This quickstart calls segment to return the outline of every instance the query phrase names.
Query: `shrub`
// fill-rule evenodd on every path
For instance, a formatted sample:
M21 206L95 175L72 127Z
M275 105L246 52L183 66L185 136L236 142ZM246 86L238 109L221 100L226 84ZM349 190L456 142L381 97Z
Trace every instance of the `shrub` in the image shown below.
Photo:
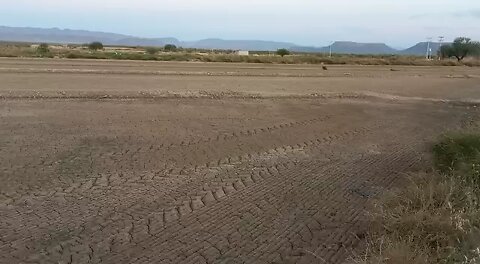
M290 53L288 50L283 48L284 49L278 49L276 53L276 54L281 56L282 57L286 56L284 55L289 55Z
M102 43L100 42L92 42L88 44L88 48L91 50L95 50L94 51L103 49L104 47Z
M374 208L370 210L370 230L367 234L367 246L365 254L356 258L356 263L480 263L480 194L478 170L480 147L480 135L472 134L457 134L443 137L433 148L434 163L437 171L429 173L422 173L411 175L405 185L398 189L388 192L374 202Z
M375 207L370 212L370 232L367 237L368 245L366 257L359 262L371 263L478 263L480 256L476 251L480 244L480 234L479 223L480 209L478 204L480 196L473 191L471 186L465 185L460 181L440 174L432 173L422 173L411 175L407 185L383 196L375 202Z
M164 50L166 51L173 52L177 50L177 47L175 45L171 44L168 44L164 46Z
M145 49L146 53L147 53L151 55L154 55L158 53L159 51L159 49L155 47L148 47Z
M43 55L48 53L50 52L49 47L49 45L45 43L42 43L37 47L36 52Z
M75 53L69 52L71 53L68 53L64 56L67 58L72 59L81 58L81 56Z
M480 166L480 136L474 134L446 135L438 143L433 146L433 152L435 165L442 173L448 173L454 170L458 170L462 171L470 166Z

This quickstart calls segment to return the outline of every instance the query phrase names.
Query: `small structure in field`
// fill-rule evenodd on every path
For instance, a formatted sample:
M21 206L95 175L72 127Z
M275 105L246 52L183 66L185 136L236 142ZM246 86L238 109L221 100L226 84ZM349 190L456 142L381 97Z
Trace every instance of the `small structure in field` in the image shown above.
M249 51L245 50L238 50L234 53L237 55L244 56L249 56Z

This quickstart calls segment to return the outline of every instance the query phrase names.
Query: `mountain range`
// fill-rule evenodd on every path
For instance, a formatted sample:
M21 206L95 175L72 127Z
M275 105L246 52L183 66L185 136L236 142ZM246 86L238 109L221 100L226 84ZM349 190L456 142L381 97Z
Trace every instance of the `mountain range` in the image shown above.
M167 44L172 44L187 48L216 49L243 50L272 51L283 48L299 52L309 52L326 53L330 51L330 46L324 47L312 47L297 45L293 43L284 42L253 40L226 40L213 38L196 41L181 41L175 38L143 38L121 34L102 32L53 28L47 29L42 28L20 27L12 27L0 26L0 41L32 42L37 43L41 42L65 44L81 44L95 41L99 41L105 44L110 45L143 46L163 46ZM353 54L392 54L415 55L425 55L427 48L427 42L421 42L407 49L403 50L394 49L383 43L360 43L348 41L336 41L331 46L332 53ZM430 46L434 55L436 53L441 44L431 42Z

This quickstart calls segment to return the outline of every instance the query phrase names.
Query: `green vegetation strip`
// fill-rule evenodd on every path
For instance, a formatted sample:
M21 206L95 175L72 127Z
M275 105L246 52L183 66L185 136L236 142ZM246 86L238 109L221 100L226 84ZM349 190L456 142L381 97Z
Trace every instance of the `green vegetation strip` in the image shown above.
M480 66L480 60L473 58L462 62L450 58L454 51L445 49L445 57L441 60L426 60L421 56L388 55L369 55L335 54L331 56L321 53L311 53L291 52L285 49L280 49L276 52L253 51L247 56L237 55L233 50L214 50L190 49L178 48L173 45L167 45L162 48L156 47L104 47L102 43L96 42L83 45L55 46L44 43L37 46L37 47L24 44L0 44L0 57L22 57L45 58L90 59L127 60L152 61L180 61L213 62L252 63L275 64L329 64L370 65L402 65L425 66L454 66L458 65L475 66Z
M370 221L370 230L367 236L367 241L365 253L355 258L355 263L480 263L480 134L456 134L443 137L433 148L433 153L435 168L434 172L410 175L408 183L400 188L384 195L375 201L373 208L369 213Z

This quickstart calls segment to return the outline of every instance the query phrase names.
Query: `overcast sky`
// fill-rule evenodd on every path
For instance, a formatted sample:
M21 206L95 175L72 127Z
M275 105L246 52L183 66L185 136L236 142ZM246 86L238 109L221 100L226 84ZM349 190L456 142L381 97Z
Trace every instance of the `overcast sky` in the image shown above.
M196 40L204 38L243 39L254 39L284 41L305 45L322 46L334 40L349 40L361 42L384 42L395 47L406 47L425 39L429 36L436 38L442 34L448 41L458 36L467 36L480 41L480 0L286 0L57 0L2 0L0 11L0 25L13 26L52 27L113 32L145 37L174 37L184 40Z

